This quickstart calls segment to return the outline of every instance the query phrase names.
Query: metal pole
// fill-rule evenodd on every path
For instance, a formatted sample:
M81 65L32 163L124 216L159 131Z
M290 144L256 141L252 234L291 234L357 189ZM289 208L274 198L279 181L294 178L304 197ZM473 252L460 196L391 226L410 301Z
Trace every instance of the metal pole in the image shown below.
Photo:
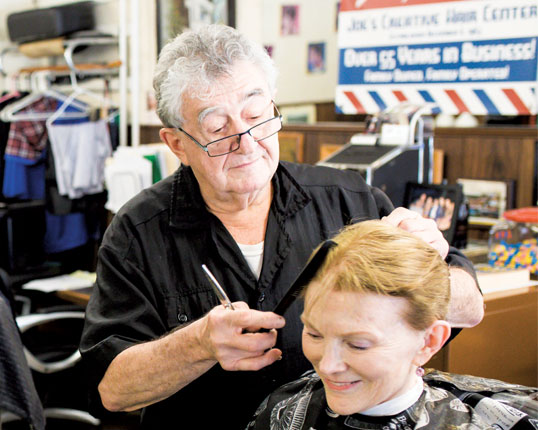
M127 140L128 107L127 102L127 51L127 26L126 22L127 10L127 0L119 0L119 54L121 63L119 73L119 96L120 100L119 107L120 114L119 137L119 142L121 146L127 146Z
M131 145L134 147L139 145L140 141L140 65L139 56L140 52L139 31L139 0L132 0L131 2L130 55L131 88Z

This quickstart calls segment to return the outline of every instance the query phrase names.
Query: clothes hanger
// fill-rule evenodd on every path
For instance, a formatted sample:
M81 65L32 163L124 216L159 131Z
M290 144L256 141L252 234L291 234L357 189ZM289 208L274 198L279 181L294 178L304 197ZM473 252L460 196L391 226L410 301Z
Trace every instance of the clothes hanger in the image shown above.
M68 114L65 111L68 106L73 106L77 99L76 97L85 96L97 102L99 107L108 111L113 103L110 98L101 95L95 92L84 88L77 84L76 71L72 68L70 75L71 83L74 90L64 101L62 104L46 121L47 126L51 125L59 118L66 118ZM105 122L109 122L120 113L117 109L104 118Z
M0 97L0 103L2 103L15 97L19 97L21 94L18 90L16 84L16 80L15 82L16 77L12 77L9 79L10 85L9 92ZM8 76L5 76L6 81L7 80Z
M10 88L11 86L10 91L4 95L0 97L0 104L12 98L20 96L19 90L18 92L15 82L15 78L13 77L8 81L11 82ZM0 73L6 81L9 77L4 67L4 63L5 63L4 59L5 55L9 52L16 51L16 48L12 47L8 47L3 49L0 53Z
M5 107L0 113L0 119L6 122L27 121L40 121L47 120L51 115L55 114L55 111L45 112L18 112L31 105L41 99L46 97L55 99L64 104L69 97L62 93L49 87L39 91L36 90L37 86L38 73L44 72L36 72L31 75L33 90L29 95ZM66 112L62 117L69 118L84 118L88 116L88 105L77 100L71 100L70 105L81 112Z

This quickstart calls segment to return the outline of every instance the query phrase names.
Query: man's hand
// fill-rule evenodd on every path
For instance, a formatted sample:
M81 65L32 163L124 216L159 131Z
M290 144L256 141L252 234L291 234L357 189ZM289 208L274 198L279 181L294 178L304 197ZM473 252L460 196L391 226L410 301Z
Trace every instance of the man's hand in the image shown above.
M224 370L258 370L281 358L282 352L278 349L270 349L275 345L277 336L276 330L286 325L284 318L271 312L263 312L250 309L245 302L235 302L233 311L218 305L202 318L171 332L167 335L155 340L134 345L124 350L113 359L99 385L99 391L104 407L111 411L132 411L166 399L211 369L218 361ZM257 332L262 328L270 330L263 332Z
M483 298L472 276L464 270L456 267L450 267L450 275L451 297L447 320L453 327L471 327L477 325L482 319L484 314L483 305ZM386 222L410 232L416 235L428 243L437 250L444 260L448 254L449 248L448 242L444 238L435 221L431 219L426 219L416 212L411 211L402 207L397 208L387 216L382 218Z
M282 357L281 349L272 349L276 342L277 334L275 329L282 328L285 324L284 318L271 312L264 312L250 309L246 303L242 302L233 303L235 310L226 309L220 305L214 308L204 317L205 321L201 342L211 356L220 363L221 367L226 370L258 370L271 364ZM257 332L262 328L270 330L263 332Z
M418 213L402 207L398 207L392 211L389 215L382 218L382 220L418 236L437 250L443 259L445 259L449 250L449 245L434 220L424 218Z

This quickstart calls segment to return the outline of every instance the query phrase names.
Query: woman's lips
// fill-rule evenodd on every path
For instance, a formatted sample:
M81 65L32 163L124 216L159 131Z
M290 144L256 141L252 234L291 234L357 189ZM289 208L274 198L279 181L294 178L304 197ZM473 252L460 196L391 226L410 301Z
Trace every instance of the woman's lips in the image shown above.
M327 387L328 388L333 391L345 391L355 387L361 382L360 380L352 381L347 381L341 382L337 381L333 381L326 379L322 380Z

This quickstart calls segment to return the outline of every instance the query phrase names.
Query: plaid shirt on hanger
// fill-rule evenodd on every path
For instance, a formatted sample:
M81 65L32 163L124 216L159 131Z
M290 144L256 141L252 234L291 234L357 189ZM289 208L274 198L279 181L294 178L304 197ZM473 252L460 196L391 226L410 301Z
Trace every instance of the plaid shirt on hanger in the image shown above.
M10 155L32 160L36 160L40 158L42 152L45 148L48 137L45 121L38 121L25 120L17 121L11 123L8 140L5 153ZM57 107L57 101L52 98L43 97L20 111L26 113L33 113L54 112Z

